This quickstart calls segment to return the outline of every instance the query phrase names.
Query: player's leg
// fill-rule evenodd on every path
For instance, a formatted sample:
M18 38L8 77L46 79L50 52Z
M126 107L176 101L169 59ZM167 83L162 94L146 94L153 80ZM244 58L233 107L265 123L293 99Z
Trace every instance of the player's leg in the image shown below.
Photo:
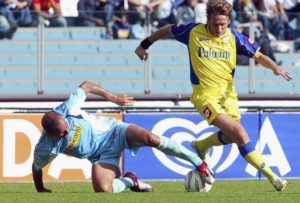
M120 121L117 125L114 125L109 134L110 136L106 143L103 147L102 154L96 155L95 160L93 163L92 177L94 188L96 192L109 192L118 193L123 191L127 188L129 188L133 191L140 192L150 192L153 190L151 185L141 182L134 174L130 172L125 174L124 178L117 178L121 176L120 167L120 159L122 151L127 148L127 144L126 137L125 133L129 125Z
M126 133L126 137L129 147L141 147L148 146L156 148L165 153L169 155L175 156L181 158L190 162L196 166L200 165L202 162L200 158L194 153L189 150L183 146L179 144L173 140L168 138L164 136L158 136L137 125L130 125L127 130Z
M191 98L191 101L194 105L197 110L203 118L207 121L209 125L213 122L218 115L227 114L225 107L221 103L218 98L214 98L213 96L207 96L207 94L199 94L199 95L195 93ZM218 146L228 144L233 142L224 136L222 131L218 131L203 139L191 141L191 145L195 150L203 161L210 165L210 158L208 154L208 151L210 147L214 146ZM237 112L237 117L239 116L239 112Z
M140 192L149 192L153 191L152 187L150 185L140 181L138 179L134 174L130 172L126 173L124 177L122 178L115 178L117 173L117 169L114 165L110 164L103 163L99 163L97 164L93 164L92 169L92 181L95 193L96 192L108 192L119 193L129 188L133 191Z
M209 148L213 146L217 146L226 145L232 143L232 141L225 136L224 135L222 131L218 131L205 138L200 140L196 140L192 141L191 145L198 153L198 154L203 161L206 161L210 166L210 159L208 154L209 152Z
M100 163L96 163L98 164L93 164L92 169L92 179L93 187L95 192L113 192L113 180L115 179L117 170L115 166L110 164Z
M196 167L197 167L201 174L209 184L213 183L214 179L212 173L208 167L207 167L206 163L201 160L197 155L175 141L164 136L158 136L137 125L130 125L126 131L126 136L127 142L130 148L140 147L147 146L154 147L159 150L168 155L175 156L183 159L190 162Z
M249 138L246 131L240 123L229 116L220 114L222 115L217 116L213 122L213 124L220 129L223 133L223 137L232 142L237 144L241 155L253 166L266 176L270 182L274 185L275 189L279 191L287 187L287 181L281 180L269 167L265 162L264 158L263 158L262 154L257 151L253 142Z
M218 132L213 134L205 139L197 141L193 141L192 145L195 150L202 155L203 160L209 163L207 151L211 146L217 146L226 144L231 143L235 143L238 145L240 152L245 159L251 164L264 174L273 184L277 190L285 189L287 182L282 182L278 178L265 163L262 155L255 150L254 146L250 140L248 135L243 127L239 122L240 118L239 108L238 104L237 95L232 86L232 91L225 93L219 100L219 97L213 97L212 94L208 97L206 95L208 94L195 94L191 99L199 113L201 114L203 118L207 120L209 124L213 124L221 130ZM274 184L274 180L278 180L279 184Z
M214 125L219 128L223 132L223 136L228 138L229 139L234 143L236 143L241 154L248 162L260 171L271 181L276 176L266 164L261 154L256 150L254 145L249 138L245 130L241 124L237 121L234 120L234 119L227 115L220 115L216 117L216 118L213 122Z
M240 146L244 145L250 141L249 137L243 126L241 125L239 121L234 120L231 116L225 114L221 114L216 117L212 123L215 126L219 128L221 133L218 133L218 138L220 142L225 143L235 143L239 146Z

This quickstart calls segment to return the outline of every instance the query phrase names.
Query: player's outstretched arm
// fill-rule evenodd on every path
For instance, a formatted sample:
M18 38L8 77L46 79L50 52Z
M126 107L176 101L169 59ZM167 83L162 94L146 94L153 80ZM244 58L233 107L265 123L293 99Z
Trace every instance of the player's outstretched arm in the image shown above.
M134 102L133 97L131 97L125 94L117 95L110 92L100 87L93 83L88 81L84 81L80 86L86 93L86 94L90 93L101 96L112 102L113 102L119 105L133 105Z
M51 192L51 190L45 188L43 184L42 174L42 170L38 171L35 168L34 163L32 166L32 173L35 187L36 187L37 192Z
M171 35L171 34L170 30L172 25L167 25L159 29L152 34L141 42L139 46L136 48L135 52L138 57L142 60L147 60L149 52L147 51L150 46L155 42L160 39L166 36Z
M292 80L292 77L290 76L288 72L283 69L278 65L271 59L267 56L258 51L254 54L253 59L255 60L260 64L265 67L271 69L275 75L280 75L288 81Z

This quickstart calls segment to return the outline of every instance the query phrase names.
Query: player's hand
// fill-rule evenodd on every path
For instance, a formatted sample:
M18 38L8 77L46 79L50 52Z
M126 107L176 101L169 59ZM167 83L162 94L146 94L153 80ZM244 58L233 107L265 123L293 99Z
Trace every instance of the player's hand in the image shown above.
M51 193L52 191L48 189L44 188L41 189L37 191L43 193Z
M288 81L292 80L292 78L287 71L284 70L280 68L275 70L274 71L275 76L276 75L280 75Z
M142 60L144 60L144 61L148 59L148 54L149 56L148 50L146 50L139 45L136 49L135 52L138 57Z
M133 105L135 101L134 102L133 97L131 97L125 94L121 94L123 95L115 95L112 102L113 102L121 106L129 106Z

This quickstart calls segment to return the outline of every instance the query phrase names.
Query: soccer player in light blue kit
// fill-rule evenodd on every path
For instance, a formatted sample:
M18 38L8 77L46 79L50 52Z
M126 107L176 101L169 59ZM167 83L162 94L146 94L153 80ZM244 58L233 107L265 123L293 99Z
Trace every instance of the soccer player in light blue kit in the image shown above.
M121 152L126 148L130 150L132 154L136 154L140 147L148 146L156 148L166 154L181 158L190 162L198 169L199 173L207 183L212 184L214 180L213 174L207 166L196 154L190 151L183 146L168 138L163 136L157 136L141 127L129 124L119 121L114 118L90 115L79 107L85 100L88 93L90 93L101 96L119 105L132 105L134 101L133 98L126 95L116 95L90 82L85 81L74 91L66 101L43 116L42 120L43 132L35 148L34 155L34 161L32 167L32 172L35 186L38 192L51 192L51 190L45 188L43 184L42 173L42 168L49 163L60 153L79 158L86 158L92 162L92 181L95 192L111 192L116 193L124 191L127 187L136 192L149 192L154 190L150 185L138 180L134 173L130 172L126 173L124 177L120 179L120 172L119 165Z

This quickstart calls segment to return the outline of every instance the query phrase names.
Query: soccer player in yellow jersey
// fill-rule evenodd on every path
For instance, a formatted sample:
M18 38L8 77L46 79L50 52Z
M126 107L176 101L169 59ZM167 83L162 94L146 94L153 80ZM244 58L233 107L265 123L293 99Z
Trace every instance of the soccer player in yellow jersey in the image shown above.
M136 48L135 52L142 61L148 59L148 53L147 49L156 41L166 36L171 35L177 40L187 45L190 59L190 77L193 89L193 93L191 97L191 101L200 114L206 119L208 123L217 127L221 130L203 140L193 141L191 145L197 151L204 161L209 163L208 149L213 146L217 146L232 143L237 144L241 155L251 164L267 177L276 190L280 191L286 188L288 184L287 181L280 178L273 172L265 162L262 156L255 148L240 121L240 114L238 104L237 94L233 84L233 79L236 63L236 54L242 54L252 58L265 67L272 70L275 75L281 76L287 81L292 80L291 76L284 70L268 57L259 51L259 45L242 34L228 27L231 19L232 6L224 0L210 0L207 4L207 24L190 23L178 25L168 25L158 30L142 41L140 45Z

